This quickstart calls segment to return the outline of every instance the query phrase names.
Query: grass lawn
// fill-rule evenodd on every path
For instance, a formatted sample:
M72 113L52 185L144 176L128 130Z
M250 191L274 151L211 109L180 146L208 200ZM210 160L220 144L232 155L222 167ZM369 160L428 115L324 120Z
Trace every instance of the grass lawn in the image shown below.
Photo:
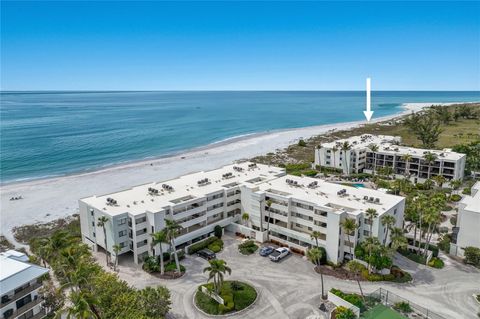
M368 319L405 319L407 318L401 315L397 312L381 304L379 304L370 310L364 313L361 318Z

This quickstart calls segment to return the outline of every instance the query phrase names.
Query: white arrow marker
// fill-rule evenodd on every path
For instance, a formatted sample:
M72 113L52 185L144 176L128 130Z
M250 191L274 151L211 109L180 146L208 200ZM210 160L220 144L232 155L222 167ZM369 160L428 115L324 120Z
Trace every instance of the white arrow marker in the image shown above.
M363 111L368 123L370 121L372 116L374 112L372 111L371 110L371 80L372 79L368 78L366 80L366 111Z

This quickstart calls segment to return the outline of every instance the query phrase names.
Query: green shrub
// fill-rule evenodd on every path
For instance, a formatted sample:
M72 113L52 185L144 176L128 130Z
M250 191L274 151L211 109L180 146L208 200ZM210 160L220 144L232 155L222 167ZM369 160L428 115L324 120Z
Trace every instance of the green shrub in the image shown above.
M460 201L462 197L460 195L456 194L453 194L450 196L450 200L456 202Z
M442 209L442 211L450 211L454 208L451 206L446 204Z
M221 238L223 234L223 230L221 226L220 225L216 225L214 228L214 234L218 239L222 239Z
M209 249L215 253L216 253L220 252L223 248L224 243L223 242L221 239L215 238L217 239L207 246L208 250Z
M306 142L302 139L300 139L298 143L298 146L305 147L307 146Z
M160 266L157 261L157 258L153 256L149 256L145 258L142 267L143 270L149 273L158 272L160 271Z
M337 296L350 303L354 305L360 309L362 312L366 309L361 296L356 294L348 294L343 292L343 291L333 288L329 291L331 292Z
M457 217L456 216L452 216L450 219L450 223L454 226L456 226L457 221Z
M355 319L356 317L355 313L352 310L342 306L338 306L335 310L335 318L338 319Z
M196 253L201 250L208 247L209 245L218 240L219 240L217 237L213 236L212 237L208 237L208 238L191 245L188 249L188 253L191 255ZM222 248L223 246L223 241L222 243Z
M398 249L398 252L402 255L413 261L414 261L420 264L425 264L426 262L425 256L417 254L408 250L409 249Z
M444 235L442 239L441 239L437 245L438 245L439 249L440 249L443 251L448 253L450 250L450 245L451 239L449 235Z
M253 303L257 297L257 293L253 287L245 283L237 281L224 281L219 294L224 301L224 305L220 304L201 291L201 287L204 286L209 290L213 290L213 284L209 283L198 287L198 290L195 296L195 302L197 306L205 312L213 315L226 314L244 309Z
M404 313L411 313L413 310L409 304L410 303L404 302L398 302L394 304L393 308L398 311Z
M169 262L169 263L165 265L165 272L176 271L176 266L175 262ZM180 263L180 268L181 272L185 272L186 270L186 268L182 265Z
M471 195L471 188L469 187L465 188L464 188L462 192L462 194L467 195Z
M475 265L473 266L480 267L480 248L469 246L471 247L468 247L464 248L465 263Z
M253 240L248 240L240 244L239 245L238 247L241 254L248 255L253 254L258 248L258 247Z
M429 261L428 266L435 268L440 269L444 267L444 263L440 258L434 257Z
M303 175L310 176L308 177L313 177L317 175L319 173L315 170L307 170L303 172Z

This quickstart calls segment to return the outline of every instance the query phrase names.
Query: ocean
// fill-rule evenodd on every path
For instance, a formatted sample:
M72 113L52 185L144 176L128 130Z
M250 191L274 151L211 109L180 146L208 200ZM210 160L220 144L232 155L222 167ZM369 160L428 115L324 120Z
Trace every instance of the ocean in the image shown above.
M365 93L361 91L215 91L178 91L172 92L156 91L152 92L2 92L0 111L0 179L2 183L62 175L105 167L111 165L154 157L166 156L240 136L269 131L359 120L364 119ZM403 103L424 102L443 102L480 101L480 92L425 92L383 91L372 93L373 118L401 112Z

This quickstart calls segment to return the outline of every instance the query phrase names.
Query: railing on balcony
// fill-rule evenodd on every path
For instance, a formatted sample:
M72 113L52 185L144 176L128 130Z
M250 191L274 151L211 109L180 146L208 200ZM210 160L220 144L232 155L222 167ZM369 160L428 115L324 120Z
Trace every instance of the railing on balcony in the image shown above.
M29 286L22 290L17 292L13 295L7 299L3 299L2 297L1 306L2 308L7 305L14 301L15 301L24 296L41 287L41 283L40 283L37 282L32 285Z

